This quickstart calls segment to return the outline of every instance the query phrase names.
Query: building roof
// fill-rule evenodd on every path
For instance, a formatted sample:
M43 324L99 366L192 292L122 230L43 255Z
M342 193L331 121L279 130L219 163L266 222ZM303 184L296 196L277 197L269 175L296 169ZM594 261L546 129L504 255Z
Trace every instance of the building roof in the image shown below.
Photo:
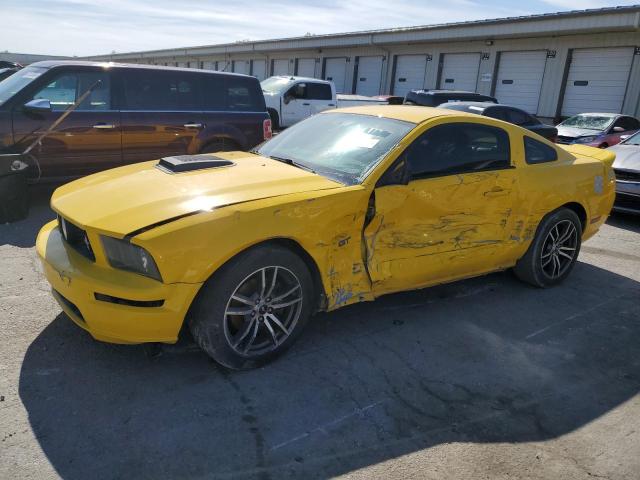
M638 27L638 14L640 14L640 4L636 5L567 11L563 12L439 24L330 34L312 35L284 38L176 48L92 56L86 58L155 58L177 56L198 56L231 53L245 53L265 51L302 49L306 48L341 47L365 45L372 46L397 43L439 41L464 41L472 39L486 39L534 36L572 34L583 32L614 31L636 31Z

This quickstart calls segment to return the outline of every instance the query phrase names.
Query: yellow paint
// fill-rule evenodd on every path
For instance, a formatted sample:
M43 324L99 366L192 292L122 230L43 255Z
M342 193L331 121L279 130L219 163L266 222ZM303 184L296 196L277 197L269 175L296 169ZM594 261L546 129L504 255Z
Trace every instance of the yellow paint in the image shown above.
M538 136L505 122L458 112L409 106L382 106L344 109L340 111L397 118L417 125L359 186L345 186L317 175L249 153L234 152L217 155L234 161L236 166L171 175L157 169L151 161L93 175L61 187L53 194L52 209L87 231L97 260L90 262L63 243L55 221L42 227L36 246L45 267L45 275L55 289L82 312L84 322L62 301L64 311L97 339L115 342L175 341L189 307L202 284L225 262L254 245L279 238L294 243L308 253L319 273L327 311L384 294L446 282L511 267L525 253L543 216L567 203L577 203L585 209L587 217L584 238L592 236L606 219L615 196L615 180L611 173L612 153L581 146L558 148L559 161L531 166L524 162L523 136ZM510 134L513 168L417 180L405 185L375 187L377 180L415 138L437 124L461 121L499 126ZM164 283L109 267L98 237L103 234L121 237L167 219L175 220L139 233L130 240L148 250L157 262ZM163 307L145 308L123 306L94 300L95 292L133 300L165 300ZM375 194L375 215L364 229L370 195Z

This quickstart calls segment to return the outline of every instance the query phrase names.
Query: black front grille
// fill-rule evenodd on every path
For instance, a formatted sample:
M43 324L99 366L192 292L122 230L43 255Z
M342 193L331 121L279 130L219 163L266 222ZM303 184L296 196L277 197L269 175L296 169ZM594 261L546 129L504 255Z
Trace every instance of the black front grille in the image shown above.
M95 262L95 256L88 237L85 230L82 229L70 222L58 214L58 222L60 230L64 239L72 248L85 257Z
M640 171L633 171L617 169L614 169L617 180L627 181L631 181L640 182Z

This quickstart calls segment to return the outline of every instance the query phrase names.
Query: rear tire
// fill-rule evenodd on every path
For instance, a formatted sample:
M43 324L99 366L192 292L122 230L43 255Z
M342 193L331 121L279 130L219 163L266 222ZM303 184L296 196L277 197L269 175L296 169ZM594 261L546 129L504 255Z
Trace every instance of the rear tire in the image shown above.
M298 255L278 245L267 245L257 247L240 254L226 264L205 283L198 295L190 312L189 326L196 343L214 360L225 367L236 370L256 368L274 359L288 349L298 337L312 314L314 303L314 290L312 277L306 264Z
M516 264L513 271L519 279L537 287L546 288L560 283L569 275L575 264L581 247L582 229L580 220L575 212L566 208L561 208L547 215L541 222L537 229L535 237L526 253Z
M26 176L21 173L15 173L0 177L0 224L4 223L13 222L24 219L28 216L29 208L29 194Z
M277 111L273 109L268 109L268 113L269 113L271 119L272 129L273 132L277 131L280 129L279 122L279 117Z

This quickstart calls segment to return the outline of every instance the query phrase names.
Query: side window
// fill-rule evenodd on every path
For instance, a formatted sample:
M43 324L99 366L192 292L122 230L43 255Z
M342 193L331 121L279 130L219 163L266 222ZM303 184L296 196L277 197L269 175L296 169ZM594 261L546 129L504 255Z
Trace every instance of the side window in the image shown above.
M412 178L449 175L459 173L507 168L511 166L509 137L505 130L495 127L470 123L452 123L434 127L425 132L408 147L406 154Z
M622 127L625 131L634 130L640 129L640 123L636 119L629 117L622 117L615 123L614 127Z
M226 109L226 98L227 96L225 75L215 74L207 74L205 75L201 75L202 80L203 102L204 100L203 109L209 111L221 111Z
M332 100L332 96L331 89L330 85L326 84L316 83L307 83L307 99L312 100Z
M167 111L171 110L182 111L195 111L199 109L197 86L197 76L192 74L178 71L149 70L123 70L124 84L124 109L150 111Z
M266 107L264 103L264 98L260 89L258 80L254 77L233 77L229 76L226 83L227 99L227 108L232 111L242 111L259 112L266 111Z
M535 139L526 136L524 137L525 155L525 160L527 164L537 164L551 162L557 160L557 151L553 148Z
M32 97L32 99L46 99L50 101L53 111L61 111L65 110L72 105L98 81L100 82L91 92L78 108L81 111L92 111L109 110L111 107L111 96L110 77L108 73L102 72L68 72L61 73Z

